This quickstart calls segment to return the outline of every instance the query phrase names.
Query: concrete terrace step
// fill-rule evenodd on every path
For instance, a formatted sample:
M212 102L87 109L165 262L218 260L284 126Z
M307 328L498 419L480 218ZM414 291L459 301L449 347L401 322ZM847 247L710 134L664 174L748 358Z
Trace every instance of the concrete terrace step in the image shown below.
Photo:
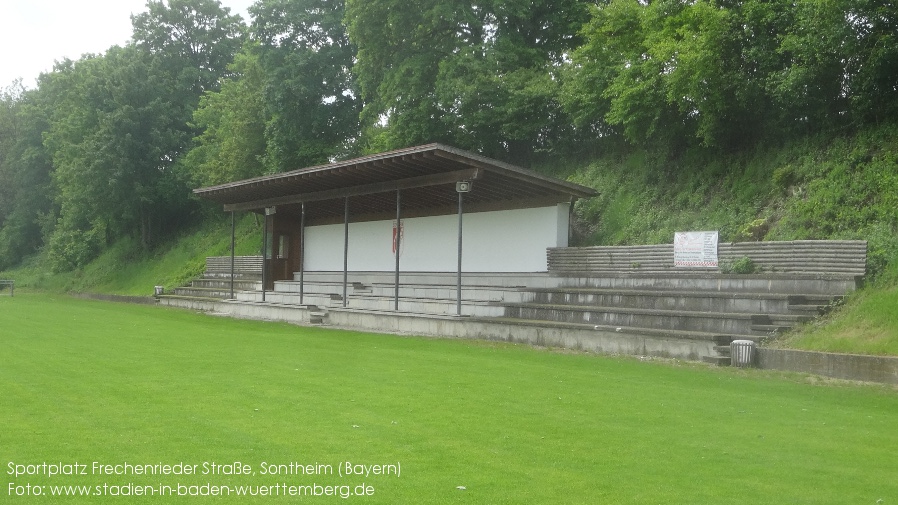
M675 330L709 332L728 334L745 334L749 335L759 332L752 326L770 324L785 327L791 326L812 319L806 316L784 314L768 315L760 315L744 313L729 313L631 308L612 306L586 306L523 303L519 304L504 304L507 317L537 320L556 321L623 327L665 328Z
M222 299L230 298L230 291L225 289L196 287L189 286L187 287L183 287L175 288L172 294L185 297L211 298Z
M731 355L731 348L729 344L725 345L718 345L714 346L714 350L721 356L730 357Z
M261 282L262 278L261 274L250 273L252 274L235 272L234 277L235 280L244 280ZM217 279L230 280L232 275L228 272L207 272L202 275L201 279Z
M604 289L588 288L552 288L528 291L533 294L528 302L555 305L594 306L608 306L651 309L735 313L795 313L815 315L832 302L831 297L824 295L792 295L773 293L740 293L674 290ZM793 305L797 301L805 305Z
M440 315L455 314L457 309L457 301L453 298L436 298L400 297L399 304L399 310L403 312ZM347 308L354 309L390 312L395 311L395 299L391 296L387 297L367 294L351 294L347 301ZM498 303L488 300L479 300L465 299L462 303L462 314L484 317L498 316L502 314L504 310ZM302 296L302 303L321 307L338 308L344 307L342 299L339 295L327 293L307 293ZM300 293L277 291L269 291L265 293L265 302L300 305ZM262 294L258 292L243 292L236 295L238 300L245 301L261 301Z
M555 275L543 272L529 273L492 273L466 272L462 274L462 287L476 286L512 288L525 287L537 288L558 286L563 279ZM446 272L400 272L400 285L405 286L456 286L457 278L456 273ZM365 285L374 285L379 284L390 286L395 284L395 273L389 272L352 271L347 274L350 286L356 282ZM343 279L343 272L305 272L303 276L306 283L332 283L342 285ZM300 273L296 272L292 281L299 282Z
M703 356L702 359L703 362L719 366L730 366L732 363L732 358L729 356Z
M199 278L191 281L191 287L230 289L231 284L230 279L212 278ZM234 282L234 290L252 290L261 289L262 285L261 280L243 279L236 279Z
M218 297L199 296L191 295L169 294L164 294L157 297L160 300L185 300L187 301L192 300L199 301L218 302L222 300L222 298Z
M718 345L727 345L734 340L751 340L760 344L767 336L739 334L730 334L710 332L674 330L668 328L625 326L596 325L585 323L558 321L550 321L503 316L485 319L479 318L471 319L477 321L497 322L507 324L553 328L600 331L611 331L625 335L638 335L693 340L703 340L713 342Z
M521 288L513 287L462 285L462 300L492 301L499 302L505 301L516 302L524 301L525 291ZM399 294L400 298L415 298L455 300L457 293L457 286L453 284L414 284L412 285L400 285ZM395 295L395 284L378 283L366 284L359 282L352 282L347 285L347 295L351 297L355 295L369 295L393 299ZM343 282L313 281L302 284L303 292L309 294L331 294L343 296ZM296 281L276 281L275 286L275 291L289 293L300 293L300 283Z
M838 296L855 290L858 285L857 277L842 275L807 274L774 274L742 275L711 273L672 272L655 274L648 273L614 274L595 276L571 275L563 279L560 285L566 288L669 290L738 293L770 293L796 295L819 295Z

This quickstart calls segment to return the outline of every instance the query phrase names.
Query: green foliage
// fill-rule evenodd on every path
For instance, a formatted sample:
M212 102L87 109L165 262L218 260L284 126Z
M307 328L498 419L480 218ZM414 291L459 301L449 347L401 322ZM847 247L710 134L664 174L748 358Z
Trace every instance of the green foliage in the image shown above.
M93 236L93 229L114 238L137 231L146 247L153 241L156 229L184 205L185 199L171 193L171 161L186 140L186 123L179 123L179 104L172 99L175 81L167 80L163 60L132 47L111 49L106 56L79 61L67 74L72 86L60 97L53 123L44 140L52 153L54 168L53 177L60 214L54 234L67 235L56 242L66 242L82 233ZM63 261L93 259L79 255L68 255ZM88 255L95 247L80 250ZM53 253L63 250L51 247Z
M737 242L746 241L761 241L767 234L769 232L770 224L769 218L762 218L756 219L747 224L738 231L733 238L733 241Z
M868 272L873 278L898 258L898 149L898 129L893 124L870 128L853 137L825 136L776 148L724 158L696 150L689 151L675 162L654 158L636 150L624 157L606 156L570 178L575 181L597 188L602 194L597 198L578 202L576 210L579 221L577 242L581 244L609 244L669 243L674 232L692 229L720 229L722 241L822 239L859 239L868 241Z
M363 141L367 151L377 151L436 141L445 142L526 165L531 163L534 152L549 150L566 137L569 121L559 102L559 71L568 53L580 39L575 35L587 19L587 2L577 0L524 2L518 0L489 2L477 5L456 0L450 2L430 0L412 9L395 0L360 1L348 0L347 5L347 29L351 39L359 48L356 68L361 95L366 102L361 116L364 129Z
M799 189L782 204L780 219L771 227L769 238L782 239L819 239L823 238L868 240L868 272L874 276L883 271L887 264L898 259L898 186L898 152L894 147L898 141L898 129L893 124L867 130L853 137L837 138L824 148L807 153L794 163L794 184Z
M59 225L47 244L48 265L53 273L66 272L85 265L96 257L102 251L105 244L106 230L100 224L90 227L66 225L65 220L61 220Z
M147 252L135 238L125 237L105 248L89 253L97 258L82 267L76 267L77 260L60 267L61 272L49 272L47 266L65 256L47 252L41 256L34 256L17 268L3 272L0 278L15 278L17 287L59 292L84 292L147 296L153 293L153 286L160 285L168 289L186 284L190 280L202 274L207 256L224 256L230 254L230 219L218 217L195 227L185 229L178 235ZM261 225L252 214L238 219L236 231L236 255L258 255L261 247ZM78 248L87 246L75 240L66 243L73 255L79 252Z
M220 78L243 43L245 27L241 18L230 14L230 9L223 7L218 0L149 0L146 5L147 11L132 16L133 39L137 47L160 56L169 62L181 89L195 100L205 91L218 89Z
M53 169L47 151L43 145L43 133L47 127L47 118L52 108L41 92L24 90L19 82L0 92L0 269L17 264L26 256L35 252L42 243L42 232L39 218L51 210L50 174ZM43 79L44 84L49 86L48 79Z
M758 272L758 267L756 263L747 256L743 256L732 261L721 264L720 268L722 273L744 275L753 274Z
M266 145L264 134L266 120L263 90L264 76L258 57L249 50L239 53L230 68L234 75L223 82L219 91L206 93L200 100L198 107L193 115L193 123L202 133L195 138L195 145L179 162L179 170L188 172L187 177L195 187L209 186L253 177L265 173L264 160Z
M894 10L879 1L825 0L720 2L704 0L698 2L613 0L592 6L592 18L581 33L586 41L572 52L572 64L567 66L562 102L578 127L608 135L619 131L633 144L677 152L685 146L698 145L726 150L746 148L759 140L771 140L880 122L892 116L898 104L894 91L898 66L898 44L893 34L897 19Z
M576 215L579 221L589 223L591 229L575 238L577 243L610 245L671 243L676 231L710 229L720 230L722 242L735 240L745 224L757 219L772 190L768 178L763 176L764 159L773 153L759 153L758 157L735 157L724 159L696 151L675 162L654 158L641 151L633 151L624 157L608 156L591 164L585 169L572 176L571 180L596 188L601 192L599 197L577 202Z
M163 235L161 231L173 223L182 222L189 207L189 189L173 168L193 134L188 122L202 92L216 87L241 38L240 18L229 17L217 2L208 0L173 0L167 5L163 2L148 2L149 12L134 16L134 44L111 48L102 56L87 56L76 62L60 63L39 90L52 105L42 140L52 160L53 199L57 207L45 221L51 222L43 238L50 263L56 271L84 266L115 238L135 235L147 250Z
M268 172L282 172L322 163L355 152L355 144L360 133L359 116L362 103L353 68L357 55L356 46L350 42L344 22L344 0L261 0L250 8L254 21L251 31L258 44L251 49L257 55L263 72L261 89L265 106L265 163Z

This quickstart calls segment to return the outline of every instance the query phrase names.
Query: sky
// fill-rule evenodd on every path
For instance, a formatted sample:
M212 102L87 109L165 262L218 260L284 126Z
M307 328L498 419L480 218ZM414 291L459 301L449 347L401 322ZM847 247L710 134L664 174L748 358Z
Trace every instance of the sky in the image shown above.
M66 58L76 60L86 53L103 53L112 45L123 45L129 41L132 33L130 15L146 11L146 0L0 0L0 89L7 87L17 78L22 78L26 88L34 88L39 74L52 69L55 61L60 61ZM222 5L231 9L231 13L240 14L248 24L247 8L256 0L220 0Z

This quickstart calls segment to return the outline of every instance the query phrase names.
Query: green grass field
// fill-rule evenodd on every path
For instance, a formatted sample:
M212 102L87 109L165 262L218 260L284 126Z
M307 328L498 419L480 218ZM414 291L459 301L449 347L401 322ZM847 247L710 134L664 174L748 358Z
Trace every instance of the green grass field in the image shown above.
M374 495L347 499L364 503L397 503L846 504L898 504L898 390L818 380L803 376L558 352L497 343L401 337L227 319L162 308L90 301L29 293L0 299L0 463L0 503L329 503L346 501L339 493L363 491ZM105 465L187 465L200 475L96 475L94 462ZM154 489L174 492L212 492L206 485L232 487L230 497L135 496L111 499L108 494ZM338 496L252 497L236 495L238 486L265 486L270 493L333 493ZM270 464L320 465L307 475L264 475ZM94 497L52 497L53 486L84 486ZM87 475L45 475L57 465L84 464ZM368 475L340 475L348 461L359 472L367 465ZM228 474L201 474L215 462ZM17 495L40 491L43 497Z

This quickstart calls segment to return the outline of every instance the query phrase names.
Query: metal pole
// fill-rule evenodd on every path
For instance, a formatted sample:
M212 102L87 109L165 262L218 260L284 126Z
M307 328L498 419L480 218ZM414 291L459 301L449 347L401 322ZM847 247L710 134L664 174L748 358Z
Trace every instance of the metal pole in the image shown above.
M457 315L461 316L461 302L462 296L461 292L462 278L462 252L463 248L462 244L463 218L463 193L458 191L458 233L457 274Z
M400 252L402 231L401 216L401 191L397 189L396 196L396 226L394 246L395 250L395 310L399 311L400 271Z
M266 302L267 269L267 257L268 235L268 221L269 217L266 211L263 222L262 266L262 301Z
M343 283L343 307L347 307L347 296L348 274L348 251L349 229L349 198L345 197L344 228L344 248Z
M235 298L234 288L235 282L235 228L236 224L235 213L233 210L231 213L231 239L230 262L230 300Z
M304 304L304 267L305 245L305 221L306 217L305 204L303 201L302 205L301 216L300 243L300 266L299 264L300 270L300 305Z

